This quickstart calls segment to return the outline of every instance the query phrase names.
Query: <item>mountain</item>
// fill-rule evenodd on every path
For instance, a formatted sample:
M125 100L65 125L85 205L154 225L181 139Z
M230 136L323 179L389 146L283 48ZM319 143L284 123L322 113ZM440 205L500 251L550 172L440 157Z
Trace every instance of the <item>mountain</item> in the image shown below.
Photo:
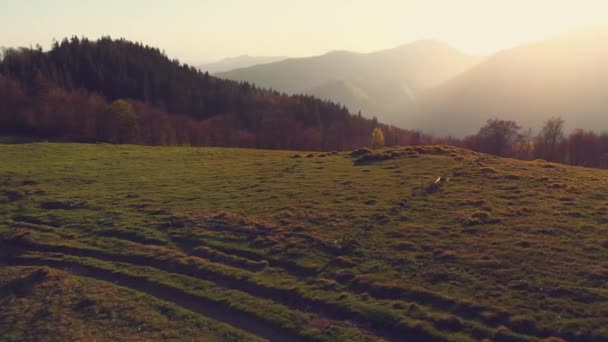
M377 103L370 95L355 82L353 80L345 79L341 79L339 80L333 80L304 91L304 93L312 95L321 98L330 99L339 103L348 103L352 107L367 113L372 112Z
M420 91L435 86L472 66L478 62L479 58L464 54L445 44L430 40L422 40L392 49L369 53L356 53L345 51L334 51L320 56L288 59L283 61L243 68L216 74L219 78L252 82L259 86L272 88L292 94L305 93L339 102L347 106L351 111L356 112L360 110L369 115L376 115L382 119L389 119L394 109L416 98Z
M208 72L212 74L229 71L234 69L243 68L249 67L254 65L270 63L282 60L287 59L287 57L281 56L257 56L241 55L239 56L226 58L212 63L201 65L199 68L200 70Z
M515 120L525 127L539 128L546 119L552 116L560 116L564 118L569 129L575 128L592 129L597 131L608 130L608 98L605 93L608 88L608 30L603 28L572 31L544 41L522 45L493 55L478 65L447 82L422 94L417 102L404 107L401 111L401 118L397 123L404 127L415 127L431 133L461 136L473 133L489 118L496 117Z

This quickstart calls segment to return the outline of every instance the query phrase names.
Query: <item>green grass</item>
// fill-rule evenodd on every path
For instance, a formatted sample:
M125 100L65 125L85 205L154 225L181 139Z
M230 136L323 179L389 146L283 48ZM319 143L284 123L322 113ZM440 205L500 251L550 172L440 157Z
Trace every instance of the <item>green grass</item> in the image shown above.
M150 282L185 290L198 281L196 296L209 299L216 293L223 299L219 305L258 318L305 340L360 340L406 336L453 340L506 339L535 340L553 336L568 339L608 339L608 171L560 166L542 161L526 162L498 158L444 146L386 149L356 163L346 152L311 158L292 158L295 152L216 148L156 147L41 143L0 146L0 230L6 247L2 259L13 264L27 256L44 265L58 259L88 265L103 263L107 270L131 277L145 276ZM198 313L184 310L193 318L169 330L175 336L186 336L195 330L211 339L221 339L228 326ZM90 281L107 291L130 291L121 298L153 316L155 311L135 298L148 295L87 277L53 270L69 281L65 291L75 291L77 281ZM117 322L81 322L84 332L88 324L109 330L116 323L116 335L128 340L130 331L118 329L129 319L127 311ZM17 324L1 328L17 339L29 328ZM421 191L441 176L450 179L436 191ZM4 298L8 310L22 310L26 304ZM1 272L23 272L18 266L5 266ZM168 324L146 317L147 326ZM66 308L57 307L57 314L76 315ZM192 328L205 322L206 330Z
M21 340L95 340L114 341L119 340L142 341L156 339L181 341L186 340L209 341L258 341L255 337L230 327L196 315L177 306L129 289L104 282L76 276L46 267L41 268L25 267L2 267L0 271L0 329L3 333L2 340L16 341Z

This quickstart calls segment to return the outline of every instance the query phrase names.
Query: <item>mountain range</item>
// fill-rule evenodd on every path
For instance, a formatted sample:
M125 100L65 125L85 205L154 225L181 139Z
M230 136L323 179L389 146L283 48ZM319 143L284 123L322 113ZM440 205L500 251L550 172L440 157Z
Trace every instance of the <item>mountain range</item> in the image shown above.
M421 95L416 102L403 107L400 118L396 123L404 127L415 127L431 133L461 136L474 133L485 120L495 117L515 120L522 126L538 129L547 118L560 115L566 122L566 129L580 128L601 131L608 129L608 99L606 91L608 87L608 30L580 30L562 34L547 40L521 45L495 54L469 70Z
M480 58L465 54L443 43L431 40L424 40L400 46L392 49L369 53L357 53L345 51L333 51L320 56L304 58L292 58L277 62L243 68L215 74L221 78L251 82L263 87L273 88L291 94L308 94L338 102L345 105L353 112L361 111L368 116L375 115L385 120L397 109L412 101L424 90L438 85L477 63Z
M515 119L520 125L537 130L548 117L560 116L566 120L566 129L579 128L601 131L608 130L608 122L604 119L608 111L608 98L605 91L608 87L608 29L602 27L570 31L542 41L523 44L482 58L468 55L446 44L431 40L425 40L403 45L393 49L364 54L344 51L335 51L320 56L291 59L218 73L217 77L250 82L289 93L305 93L344 104L353 112L361 111L368 116L375 116L384 121L404 128L419 129L428 133L461 137L475 132L488 118Z
M206 64L199 66L199 70L212 74L229 71L230 70L249 67L255 65L270 63L286 59L288 58L284 56L251 56L246 54L238 56L226 58L215 62Z

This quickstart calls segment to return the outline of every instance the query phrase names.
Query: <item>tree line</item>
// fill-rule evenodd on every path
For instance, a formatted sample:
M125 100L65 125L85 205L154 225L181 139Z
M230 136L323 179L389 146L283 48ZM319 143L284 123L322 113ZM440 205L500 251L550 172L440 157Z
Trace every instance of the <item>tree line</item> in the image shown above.
M567 134L564 127L565 123L561 117L554 117L547 120L540 131L535 136L531 129L525 130L517 123L511 120L491 119L480 129L478 133L461 140L454 139L451 143L481 152L506 157L512 157L525 160L542 159L547 161L585 167L608 168L608 133L598 133L581 129L577 129Z
M43 51L40 47L3 50L0 59L0 134L31 136L50 140L91 142L95 141L157 145L237 146L276 149L318 150L349 149L368 144L370 131L380 126L385 133L386 143L400 145L412 144L422 140L421 134L381 124L374 118L370 119L351 114L344 106L305 95L291 96L250 84L218 79L168 57L158 49L120 39L116 41L106 36L96 41L75 37L54 43L50 51Z
M500 156L524 159L542 159L554 162L591 167L608 167L608 135L578 129L566 135L562 119L550 118L536 136L511 120L491 119L474 135L462 139L440 138L379 123L376 118L368 119L359 114L353 115L342 105L304 95L289 96L270 89L263 89L251 84L219 79L169 58L158 49L122 39L116 40L106 37L93 41L74 37L57 42L46 52L39 47L31 48L7 49L0 51L0 134L23 136L58 141L125 143L152 145L230 146L272 149L313 150L346 150L364 146L395 145L449 144Z

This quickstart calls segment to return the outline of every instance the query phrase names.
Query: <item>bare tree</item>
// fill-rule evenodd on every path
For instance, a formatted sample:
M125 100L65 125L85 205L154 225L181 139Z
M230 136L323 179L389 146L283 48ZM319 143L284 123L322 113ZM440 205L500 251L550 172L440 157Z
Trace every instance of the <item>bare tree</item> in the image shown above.
M553 117L546 121L536 140L536 144L535 153L537 157L545 159L549 161L558 161L559 155L558 148L564 138L564 120L559 117Z
M514 151L515 157L519 159L528 160L532 157L532 153L534 145L534 138L533 133L531 127L524 132L525 133L520 134L516 142L514 147Z

